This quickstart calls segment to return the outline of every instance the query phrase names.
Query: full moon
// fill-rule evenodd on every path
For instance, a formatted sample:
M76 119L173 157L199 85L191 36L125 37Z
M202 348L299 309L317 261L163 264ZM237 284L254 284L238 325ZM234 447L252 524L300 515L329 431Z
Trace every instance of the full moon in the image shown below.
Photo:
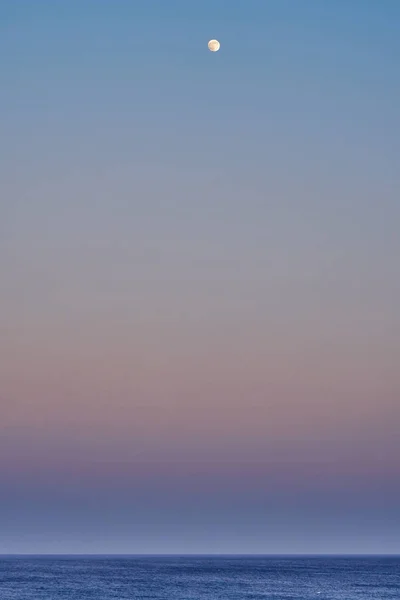
M208 46L209 50L213 52L217 52L220 48L220 44L218 40L213 39L208 42Z

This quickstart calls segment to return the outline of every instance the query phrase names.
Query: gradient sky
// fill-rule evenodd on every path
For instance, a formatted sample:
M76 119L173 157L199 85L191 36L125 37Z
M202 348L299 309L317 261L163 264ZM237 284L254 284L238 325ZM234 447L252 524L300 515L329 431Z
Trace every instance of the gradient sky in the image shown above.
M0 0L0 553L169 553L400 552L400 71L399 0L78 0ZM209 53L206 42L215 36L221 43L220 53Z

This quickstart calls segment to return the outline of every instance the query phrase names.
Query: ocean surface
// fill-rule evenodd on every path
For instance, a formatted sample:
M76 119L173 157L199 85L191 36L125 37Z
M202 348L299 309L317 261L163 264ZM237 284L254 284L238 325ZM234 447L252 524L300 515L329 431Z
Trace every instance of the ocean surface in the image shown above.
M282 600L400 600L400 558L292 557L0 557L0 600L109 600L114 599L181 600L232 600L247 599Z

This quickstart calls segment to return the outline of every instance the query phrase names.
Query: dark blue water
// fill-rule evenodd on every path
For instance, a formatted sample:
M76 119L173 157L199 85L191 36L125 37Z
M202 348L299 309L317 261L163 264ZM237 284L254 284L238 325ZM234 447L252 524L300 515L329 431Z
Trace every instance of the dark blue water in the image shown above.
M213 557L41 557L20 558L2 557L0 561L0 600L105 600L114 599L183 600L212 599L237 600L242 599L289 600L400 600L400 558L345 558Z

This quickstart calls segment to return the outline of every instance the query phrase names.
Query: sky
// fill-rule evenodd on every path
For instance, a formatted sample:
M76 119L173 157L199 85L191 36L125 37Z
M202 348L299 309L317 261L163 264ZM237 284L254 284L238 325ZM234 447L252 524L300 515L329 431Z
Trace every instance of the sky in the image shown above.
M400 235L400 35L399 0L112 0L35 0L0 0L0 447L0 553L400 553ZM209 53L206 42L215 37L221 42L220 52Z

